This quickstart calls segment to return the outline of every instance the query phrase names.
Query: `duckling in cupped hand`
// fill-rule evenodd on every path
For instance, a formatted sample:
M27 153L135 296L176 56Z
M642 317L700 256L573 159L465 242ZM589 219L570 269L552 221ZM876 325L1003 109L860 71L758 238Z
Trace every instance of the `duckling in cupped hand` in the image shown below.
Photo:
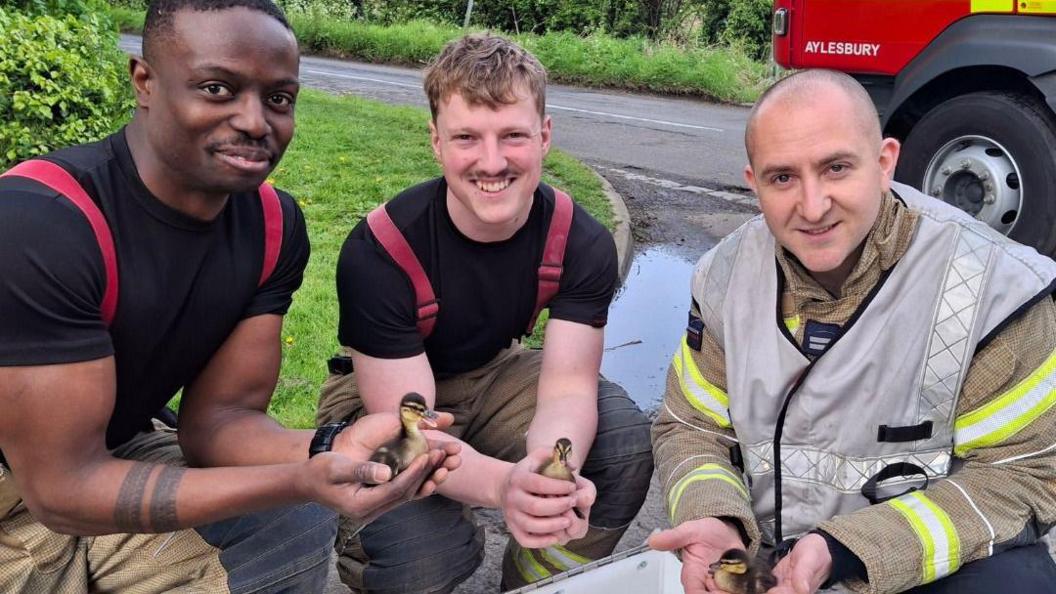
M572 445L570 440L566 438L559 438L555 443L552 457L538 469L538 473L550 478L569 481L575 483L575 479L568 462L568 457L571 455ZM573 507L573 511L578 518L584 519L582 512L577 508Z
M710 565L709 569L718 587L730 594L764 594L770 589L777 585L777 580L765 563L759 560L751 558L744 549L730 549L723 553L718 561Z
M437 425L437 413L429 408L424 397L416 392L410 392L403 397L400 404L399 411L402 426L400 435L391 441L379 447L371 456L370 461L384 464L390 467L393 477L406 468L420 455L426 453L429 448L427 440L418 427L420 421L434 429Z

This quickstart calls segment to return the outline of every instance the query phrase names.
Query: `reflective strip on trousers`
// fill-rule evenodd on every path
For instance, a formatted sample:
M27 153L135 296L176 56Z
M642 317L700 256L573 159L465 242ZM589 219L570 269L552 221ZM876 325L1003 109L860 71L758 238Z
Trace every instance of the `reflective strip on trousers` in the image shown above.
M728 410L729 404L728 396L722 391L705 379L694 362L687 341L683 337L679 352L673 357L673 365L678 378L682 393L688 402L697 410L706 415L723 428L731 427Z
M948 515L925 495L918 491L901 496L888 502L891 506L897 510L907 519L923 547L922 583L929 583L953 573L960 567L960 546L958 534Z
M734 487L746 500L750 501L750 496L741 479L728 470L717 464L705 464L695 469L684 476L672 487L669 496L670 519L673 524L681 497L688 486L694 483L707 480L720 480Z
M591 562L591 560L581 556L559 545L548 547L539 550L544 559L554 567L562 571L567 571Z
M1039 368L1009 391L985 405L958 418L955 423L955 454L962 456L974 449L996 445L1022 430L1050 409L1056 404L1056 352L1053 352Z
M551 573L536 560L529 549L523 547L517 546L517 552L513 556L513 560L523 580L528 583L532 583L551 576Z

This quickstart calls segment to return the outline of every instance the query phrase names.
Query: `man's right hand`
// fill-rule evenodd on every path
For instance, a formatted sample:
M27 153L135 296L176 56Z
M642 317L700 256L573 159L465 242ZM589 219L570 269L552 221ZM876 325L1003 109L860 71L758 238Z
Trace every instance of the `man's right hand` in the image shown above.
M709 566L718 560L725 551L735 548L744 549L744 544L737 528L727 522L717 518L703 518L682 523L677 527L651 535L648 540L649 546L655 550L670 551L681 549L683 565L681 579L686 594L721 593L710 574Z
M567 481L546 477L535 472L553 454L550 448L538 448L512 467L502 483L500 494L501 507L508 530L518 543L525 548L543 548L568 542L572 537L581 535L571 535L566 531L574 525L571 510L577 502L576 493L577 485Z
M367 523L400 504L415 498L430 495L446 477L448 472L458 467L460 446L454 442L430 442L430 449L427 454L419 456L412 464L392 479L389 466L367 461L378 447L400 434L400 423L396 414L380 413L362 417L339 434L332 451L317 455L307 462L303 484L310 498L359 522ZM452 416L441 414L437 423L442 427L451 425Z

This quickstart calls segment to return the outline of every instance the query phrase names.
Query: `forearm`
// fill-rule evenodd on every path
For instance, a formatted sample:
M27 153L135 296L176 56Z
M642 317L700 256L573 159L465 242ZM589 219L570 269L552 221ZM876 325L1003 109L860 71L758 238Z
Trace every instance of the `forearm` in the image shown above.
M309 445L314 434L314 430L296 430L288 429L262 411L251 409L231 409L215 414L207 421L181 425L178 433L181 447L190 464L201 467L246 466L301 462L307 458Z
M588 394L568 395L564 397L540 398L526 436L527 451L543 448L552 449L559 438L568 438L573 445L569 462L574 469L581 469L590 450L597 431L597 397L596 388Z
M441 495L466 504L491 508L501 508L501 489L514 464L482 454L467 444L449 435L436 431L426 431L429 439L440 441L454 441L461 444L461 466L450 474L445 482L439 486L438 491Z
M81 535L95 535L113 533L149 533L166 532L200 525L272 507L307 501L300 487L300 465L291 464L242 468L191 469L166 465L107 458L85 466L75 473L56 473L52 476L35 477L37 485L47 485L24 495L31 512L49 528L58 532Z
M752 545L758 544L760 535L752 510L749 492L739 469L731 463L731 449L738 445L734 431L724 410L712 409L705 404L704 394L710 394L708 403L725 397L720 379L725 371L708 362L721 361L720 357L705 357L702 352L688 348L684 340L668 372L664 399L652 429L654 455L664 498L672 525L705 517L736 518ZM706 334L704 348L717 348ZM712 378L706 385L698 385L702 378Z

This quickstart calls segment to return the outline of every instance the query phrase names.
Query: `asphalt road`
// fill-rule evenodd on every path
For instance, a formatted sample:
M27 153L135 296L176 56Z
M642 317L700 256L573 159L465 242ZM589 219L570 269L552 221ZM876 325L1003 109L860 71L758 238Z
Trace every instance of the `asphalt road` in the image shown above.
M702 101L549 85L547 107L554 120L554 141L556 146L598 167L609 177L605 170L626 171L662 182L713 189L743 186L741 171L745 161L743 137L747 108L707 103ZM426 106L421 70L366 64L306 56L301 59L301 79L307 87L350 93L391 103ZM127 52L139 52L140 40L138 36L122 35L121 46Z

